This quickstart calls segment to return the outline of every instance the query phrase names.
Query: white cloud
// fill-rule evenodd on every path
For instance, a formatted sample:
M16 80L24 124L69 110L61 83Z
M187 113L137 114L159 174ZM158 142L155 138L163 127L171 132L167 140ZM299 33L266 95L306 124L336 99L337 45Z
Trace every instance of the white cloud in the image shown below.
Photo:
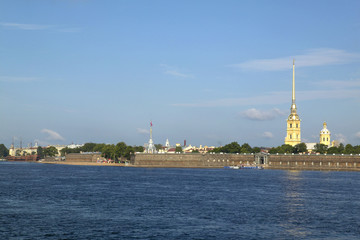
M190 75L181 73L177 71L173 70L167 70L169 71L165 71L164 73L170 75L171 75L178 77L189 78L193 77Z
M276 108L267 111L263 111L253 108L251 108L241 113L241 116L248 119L253 120L262 121L271 120L279 116L285 115L286 114Z
M24 30L42 30L50 28L50 26L48 25L29 24L14 23L4 22L0 22L0 26L10 28L12 28Z
M273 134L271 132L267 131L265 132L264 132L262 136L265 138L271 139L272 137L273 139Z
M336 134L334 134L335 138L334 136L334 140L340 141L339 142L344 144L348 142L346 137L344 137L346 136L340 133Z
M137 128L137 132L140 134L149 134L149 130L141 128Z
M48 134L48 135L46 139L51 140L59 140L64 141L65 139L58 133L52 130L48 129L42 129L41 132L44 133Z
M160 65L163 69L163 73L169 75L176 76L174 77L189 78L193 78L193 75L189 74L185 74L185 73L179 71L176 67L170 66L166 64L160 64Z
M355 60L360 59L360 54L354 53L350 53L343 50L337 49L320 48L318 49L313 49L306 51L306 53L301 55L289 56L280 58L266 59L261 59L251 60L236 64L231 65L231 67L240 68L238 69L247 70L274 71L286 70L292 67L292 60L295 59L296 63L296 67L302 67L319 66L340 64L344 64Z
M360 131L356 133L355 136L358 138L360 138Z

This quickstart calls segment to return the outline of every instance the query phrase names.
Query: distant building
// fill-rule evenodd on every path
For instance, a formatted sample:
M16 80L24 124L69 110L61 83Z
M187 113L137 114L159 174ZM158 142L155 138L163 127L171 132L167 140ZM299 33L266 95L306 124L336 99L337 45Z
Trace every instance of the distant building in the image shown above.
M306 145L307 151L311 153L311 152L315 150L315 145L318 143L305 143Z
M331 142L331 146L334 147L339 147L340 146L340 142L338 140L334 140Z
M29 146L25 148L19 147L20 148L15 148L13 142L9 150L9 155L12 156L22 156L37 155L38 145L36 142L34 146ZM68 148L74 149L75 148L81 147L84 145L82 144L72 144L70 145L49 145L46 147L41 147L43 148L47 148L52 146L56 148L58 152L56 155L56 156L60 156L61 154L61 150L67 147Z
M328 147L337 147L340 145L339 141L335 140L331 141L330 137L331 135L330 131L327 128L327 124L325 121L323 124L323 128L320 132L319 139L319 143L321 144L323 144L327 146ZM307 148L308 152L311 152L315 150L315 145L318 144L318 143L305 143Z

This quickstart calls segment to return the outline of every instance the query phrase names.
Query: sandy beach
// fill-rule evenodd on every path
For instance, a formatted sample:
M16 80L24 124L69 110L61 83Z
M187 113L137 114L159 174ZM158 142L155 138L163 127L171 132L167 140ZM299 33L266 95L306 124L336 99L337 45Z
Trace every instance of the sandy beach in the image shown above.
M123 163L105 163L87 162L75 162L61 161L57 161L55 162L42 162L40 163L49 164L55 164L70 165L74 165L91 166L110 166L121 167L130 166Z

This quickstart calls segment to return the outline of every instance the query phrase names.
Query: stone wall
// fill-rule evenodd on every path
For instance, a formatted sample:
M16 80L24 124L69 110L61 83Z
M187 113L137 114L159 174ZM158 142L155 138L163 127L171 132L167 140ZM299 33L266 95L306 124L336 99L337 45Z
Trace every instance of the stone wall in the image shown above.
M178 167L201 168L220 168L226 166L246 164L250 164L254 162L254 155L250 155L222 154L137 154L135 157L134 164L135 166L150 167Z
M133 166L146 167L161 167L206 168L221 168L225 166L255 164L255 159L258 154L203 154L137 154L133 162ZM261 155L267 158L266 162L263 166L268 169L283 169L316 170L360 170L360 155L291 155Z
M64 161L73 162L97 162L97 160L101 158L101 154L86 154L74 153L70 153L65 156L66 160Z
M267 168L278 169L298 169L321 170L360 170L360 155L269 155L269 163Z

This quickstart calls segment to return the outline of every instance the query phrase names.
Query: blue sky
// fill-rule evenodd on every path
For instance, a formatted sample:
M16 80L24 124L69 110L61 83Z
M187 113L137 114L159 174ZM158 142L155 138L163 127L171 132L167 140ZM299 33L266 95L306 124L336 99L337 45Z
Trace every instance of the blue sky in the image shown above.
M186 139L189 145L222 145L235 141L253 146L277 146L283 144L286 133L286 118L290 112L292 72L292 58L296 60L296 101L299 115L302 120L302 142L317 142L323 121L327 121L332 138L355 145L360 144L360 1L156 1L26 0L5 0L0 2L0 107L1 111L0 142L9 146L14 136L17 144L21 138L24 145L36 141L43 145L94 142L116 143L122 140L131 145L143 145L149 138L149 121L153 121L153 136L155 143L163 143L168 138L171 144L181 143Z

